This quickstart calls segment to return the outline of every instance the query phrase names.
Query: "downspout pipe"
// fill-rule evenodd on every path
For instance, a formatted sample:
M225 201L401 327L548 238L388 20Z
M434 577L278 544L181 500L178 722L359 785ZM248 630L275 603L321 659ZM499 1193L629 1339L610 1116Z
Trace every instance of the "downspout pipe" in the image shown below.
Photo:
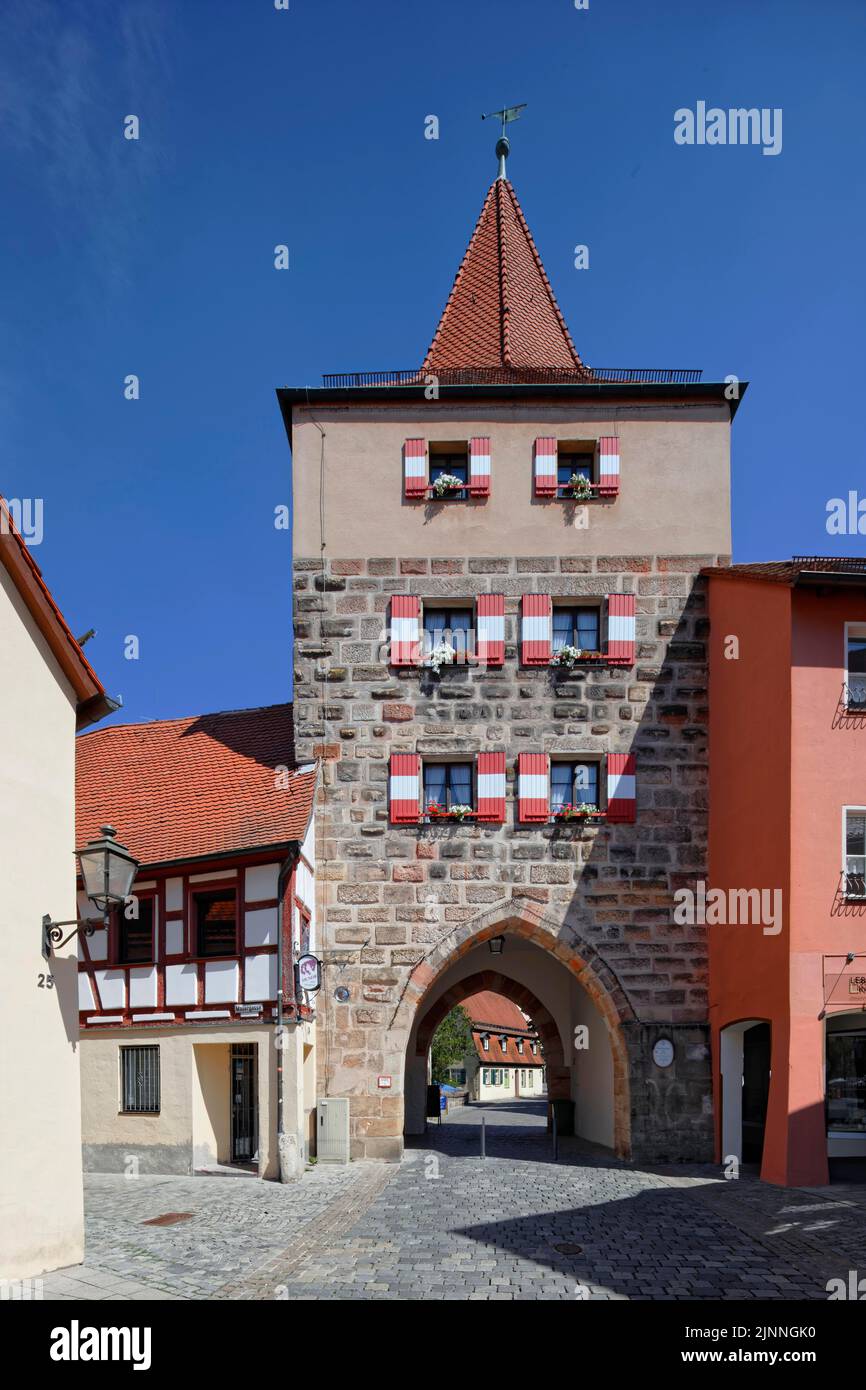
M278 967L277 990L277 1119L278 1155L282 1169L282 1154L279 1140L284 1132L283 1078L284 973L284 928L285 922L284 903L285 887L300 857L300 843L296 841L280 867L278 879ZM282 1170L280 1176L283 1181Z

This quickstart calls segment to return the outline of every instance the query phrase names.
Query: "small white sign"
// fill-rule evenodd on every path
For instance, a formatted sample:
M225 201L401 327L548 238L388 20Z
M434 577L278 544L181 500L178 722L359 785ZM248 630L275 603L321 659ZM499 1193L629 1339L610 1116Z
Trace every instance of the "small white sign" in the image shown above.
M671 1039L661 1038L655 1044L653 1050L653 1059L656 1065L660 1067L665 1068L671 1065L674 1059L674 1048Z
M377 1079L379 1089L390 1089L392 1084L392 1079L390 1075L380 1075Z

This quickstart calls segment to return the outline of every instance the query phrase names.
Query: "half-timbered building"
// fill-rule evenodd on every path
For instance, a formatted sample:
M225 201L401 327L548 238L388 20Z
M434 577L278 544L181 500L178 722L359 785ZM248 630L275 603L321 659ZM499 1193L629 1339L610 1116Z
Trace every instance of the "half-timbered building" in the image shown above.
M312 813L316 769L293 764L292 707L285 705L107 728L78 740L77 807L79 840L85 842L107 818L140 863L132 894L106 928L81 937L78 969L85 1167L90 1170L192 1174L238 1165L267 1178L291 1179L302 1172L315 1118L314 998L297 985L296 961L316 950Z

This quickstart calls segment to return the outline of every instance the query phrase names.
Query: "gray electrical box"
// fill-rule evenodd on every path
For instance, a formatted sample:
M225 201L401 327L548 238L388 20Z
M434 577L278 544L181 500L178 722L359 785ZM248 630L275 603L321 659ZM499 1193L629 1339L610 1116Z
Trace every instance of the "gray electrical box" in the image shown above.
M350 1158L349 1121L349 1098L329 1098L317 1100L317 1157L319 1162L349 1163Z

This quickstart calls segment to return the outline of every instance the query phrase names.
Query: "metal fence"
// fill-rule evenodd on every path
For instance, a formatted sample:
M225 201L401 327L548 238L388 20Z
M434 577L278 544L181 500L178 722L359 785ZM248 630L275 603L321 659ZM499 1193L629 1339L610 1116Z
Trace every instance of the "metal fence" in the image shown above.
M559 368L531 369L481 368L438 371L420 368L383 371L323 374L323 386L327 389L423 385L435 383L441 386L512 385L538 384L569 385L617 383L662 384L695 384L701 381L702 369L638 368L586 368L582 370Z

